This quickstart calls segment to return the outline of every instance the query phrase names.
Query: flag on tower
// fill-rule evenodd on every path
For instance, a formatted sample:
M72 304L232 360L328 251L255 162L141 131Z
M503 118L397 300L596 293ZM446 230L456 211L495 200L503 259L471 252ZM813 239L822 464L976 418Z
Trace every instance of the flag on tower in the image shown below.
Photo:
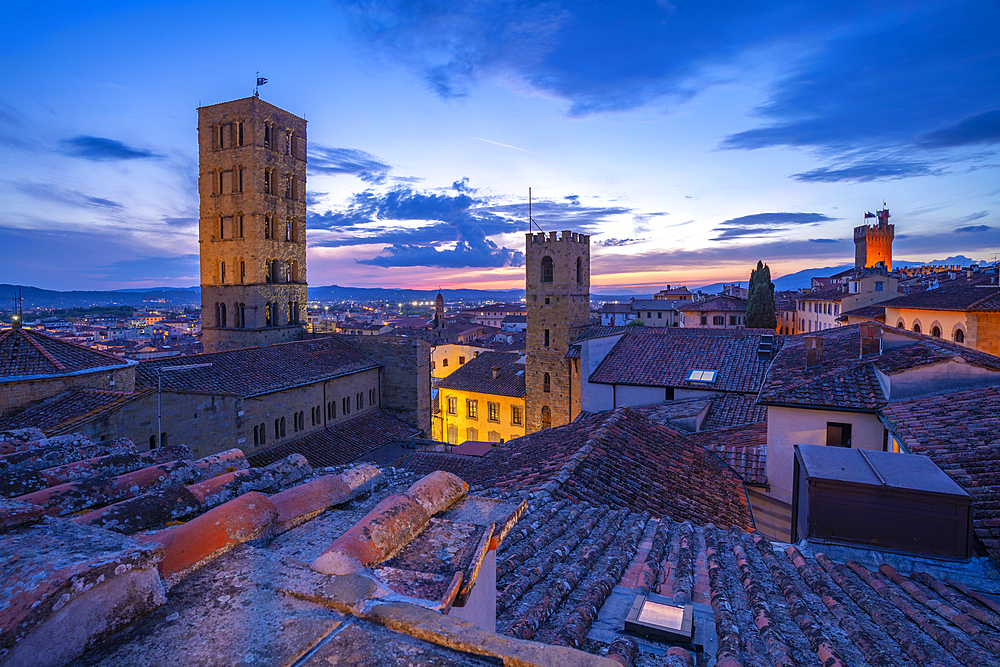
M866 212L864 217L866 218L864 219L873 218L877 218L877 215L873 213L869 212Z
M267 83L268 82L267 78L263 77L257 77L257 86L261 86Z

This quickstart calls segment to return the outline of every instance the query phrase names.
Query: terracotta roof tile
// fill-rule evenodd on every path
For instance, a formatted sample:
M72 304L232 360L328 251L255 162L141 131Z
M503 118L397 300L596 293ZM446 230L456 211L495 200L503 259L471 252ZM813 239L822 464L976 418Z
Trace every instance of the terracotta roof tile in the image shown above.
M470 360L438 383L438 388L520 398L525 397L525 363L519 363L521 356L515 353L485 352ZM497 368L498 376L494 377L494 368Z
M0 418L0 428L5 430L33 426L51 434L64 433L104 414L116 411L126 404L144 397L153 391L121 392L75 387L56 395L32 404L17 412L9 413Z
M590 377L590 382L606 384L619 384L692 388L720 391L756 393L765 377L769 360L759 358L757 352L763 334L756 330L728 330L728 335L625 335L611 350ZM691 369L718 370L716 381L710 384L686 381ZM778 347L782 344L784 337L769 333Z
M375 409L347 420L338 422L326 429L318 431L254 454L248 457L252 466L268 465L295 453L304 455L311 465L318 468L346 464L389 443L418 437L421 433L420 429L398 419L382 409Z
M702 301L687 303L677 308L677 310L688 312L706 312L713 311L736 312L745 312L747 307L747 300L737 297L725 295L718 295Z
M157 369L173 366L212 363L211 367L198 368L178 373L162 373L162 387L174 391L194 391L203 393L230 394L245 397L268 393L292 386L313 382L370 369L378 368L380 364L336 338L323 337L312 339L175 358L145 361L138 365L137 385L156 388L157 384Z
M993 312L1000 311L1000 288L996 285L961 285L951 286L946 284L941 287L899 297L879 303L882 307L936 310L952 310L976 312Z
M766 484L767 423L762 421L754 424L743 424L735 426L702 431L688 436L695 442L715 453L727 463L747 484Z
M114 366L125 366L130 363L112 354L92 349L68 342L40 331L21 328L8 330L0 333L0 379L23 376L60 374Z

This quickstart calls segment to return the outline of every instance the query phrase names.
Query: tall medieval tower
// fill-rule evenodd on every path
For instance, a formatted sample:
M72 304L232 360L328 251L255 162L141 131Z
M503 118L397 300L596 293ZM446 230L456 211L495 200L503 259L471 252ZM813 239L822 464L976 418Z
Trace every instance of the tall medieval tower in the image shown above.
M889 216L888 208L884 207L874 215L866 212L866 224L854 228L854 238L856 249L855 269L859 270L868 267L874 267L879 261L884 262L887 271L892 272L892 244L894 236L894 225L888 223ZM876 217L878 222L873 225L867 225L868 217Z
M563 230L561 237L555 232L526 235L527 352L526 365L526 433L570 423L580 411L579 359L568 359L569 342L589 323L590 303L590 248L588 236Z
M198 108L200 224L199 231L201 268L202 340L206 352L296 340L302 331L307 300L306 259L306 121L254 97Z

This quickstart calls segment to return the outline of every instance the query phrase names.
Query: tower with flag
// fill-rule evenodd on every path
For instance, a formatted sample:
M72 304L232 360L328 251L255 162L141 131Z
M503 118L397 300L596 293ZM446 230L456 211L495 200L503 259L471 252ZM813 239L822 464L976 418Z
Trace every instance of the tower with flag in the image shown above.
M884 203L883 208L874 213L866 212L864 216L865 224L854 228L854 239L856 248L855 259L855 270L874 266L879 262L884 262L887 271L892 271L892 244L894 237L894 225L889 223L890 213ZM877 222L868 225L869 218L874 218Z

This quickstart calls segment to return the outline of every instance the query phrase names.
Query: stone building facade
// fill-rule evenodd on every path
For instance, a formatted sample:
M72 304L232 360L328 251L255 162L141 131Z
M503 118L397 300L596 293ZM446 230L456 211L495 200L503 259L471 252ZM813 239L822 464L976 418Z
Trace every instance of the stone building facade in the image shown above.
M568 359L569 343L589 323L590 303L590 251L589 236L568 231L526 235L527 352L526 367L526 434L571 422L580 411L580 394L579 359Z
M304 326L307 297L306 256L306 121L254 97L198 108L201 288L202 292L202 341L207 352L296 340Z

